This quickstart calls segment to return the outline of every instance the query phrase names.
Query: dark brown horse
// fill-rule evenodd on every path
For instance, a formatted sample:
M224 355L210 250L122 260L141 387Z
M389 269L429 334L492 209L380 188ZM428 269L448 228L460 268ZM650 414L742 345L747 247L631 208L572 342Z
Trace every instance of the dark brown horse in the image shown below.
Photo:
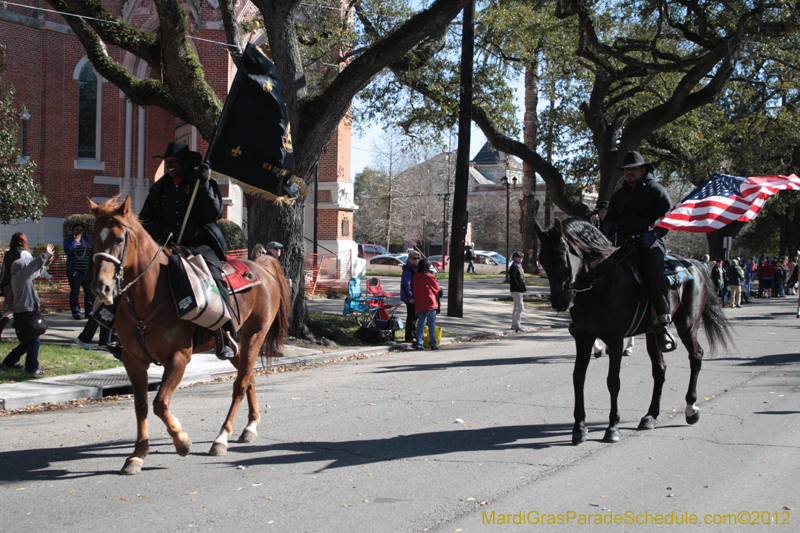
M179 455L184 456L190 452L191 440L178 421L170 412L170 400L193 354L213 349L213 336L207 331L200 343L192 342L196 326L178 318L167 274L167 251L163 251L144 229L131 209L129 196L122 204L115 198L100 205L88 200L91 212L96 218L92 239L95 253L95 268L91 286L99 301L109 304L123 291L130 302L120 301L116 319L116 327L123 347L122 360L132 383L137 421L137 439L133 453L126 460L121 473L134 474L140 472L149 448L147 413L148 368L153 361L164 366L162 383L153 403L153 410L164 422ZM228 415L209 452L212 456L225 454L239 405L246 394L249 408L248 422L238 442L252 442L257 436L256 428L260 417L255 391L254 368L261 346L265 345L268 358L274 356L275 349L282 344L288 327L288 289L286 280L277 261L268 259L259 263L244 261L262 283L236 295L234 324L239 333L240 342L237 354L232 361L238 372L233 388L233 395Z
M659 349L649 310L650 305L630 270L625 250L614 247L599 230L583 220L573 218L562 221L556 220L553 228L545 232L535 223L535 229L541 243L540 261L549 279L552 305L559 312L569 310L573 322L569 329L575 340L577 354L573 375L575 401L572 443L576 445L586 440L584 397L584 383L594 341L598 337L608 345L609 365L607 384L612 399L608 425L603 441L616 442L620 438L618 425L620 420L617 402L620 385L620 371L624 337L646 333L647 350L651 360L654 384L650 408L639 424L639 430L655 428L660 409L660 401L666 370L663 354ZM671 290L671 305L674 323L682 343L688 351L691 371L685 413L687 423L694 424L699 420L699 409L695 404L697 398L696 387L704 352L696 338L701 321L712 351L719 345L727 348L730 338L730 328L705 266L693 260L690 271L694 278Z

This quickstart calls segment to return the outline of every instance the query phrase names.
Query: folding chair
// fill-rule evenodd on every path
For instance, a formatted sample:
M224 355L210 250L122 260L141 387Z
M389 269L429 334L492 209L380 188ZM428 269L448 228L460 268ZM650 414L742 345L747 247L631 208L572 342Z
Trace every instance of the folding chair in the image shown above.
M372 297L380 298L384 299L384 303L388 297L397 297L401 295L395 294L384 292L381 288L381 284L380 279L376 277L372 277L367 280L367 287Z
M358 325L368 327L375 327L375 320L380 311L381 299L370 297L363 297L361 293L361 281L357 278L352 278L348 283L348 296L345 300L343 312L343 316L352 318Z

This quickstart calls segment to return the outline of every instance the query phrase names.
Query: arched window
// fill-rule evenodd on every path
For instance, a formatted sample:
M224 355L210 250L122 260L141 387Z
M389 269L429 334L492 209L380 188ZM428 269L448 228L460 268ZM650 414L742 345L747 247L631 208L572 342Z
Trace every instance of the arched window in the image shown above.
M95 72L87 57L83 57L78 63L73 73L73 77L78 83L78 98L77 135L78 139L77 154L74 168L88 170L105 170L105 165L101 160L101 121L102 99L102 83L106 81Z
M79 77L78 154L79 158L97 159L97 119L98 87L97 78L91 65L88 61L81 71Z

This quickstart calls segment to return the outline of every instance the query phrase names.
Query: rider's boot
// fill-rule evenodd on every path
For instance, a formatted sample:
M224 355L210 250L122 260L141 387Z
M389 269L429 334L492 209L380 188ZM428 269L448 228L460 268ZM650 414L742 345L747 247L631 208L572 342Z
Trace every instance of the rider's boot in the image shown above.
M224 326L215 331L215 354L218 359L223 360L229 360L235 357L236 353L236 350L232 341Z
M665 353L673 351L677 349L677 344L674 338L669 331L669 325L671 322L671 315L660 315L653 318L654 323L657 331L657 341L660 351Z

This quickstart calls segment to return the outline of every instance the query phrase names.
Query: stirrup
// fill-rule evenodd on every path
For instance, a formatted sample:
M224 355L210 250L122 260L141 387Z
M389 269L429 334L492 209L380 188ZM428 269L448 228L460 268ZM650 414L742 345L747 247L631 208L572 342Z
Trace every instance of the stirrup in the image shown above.
M215 340L215 354L218 359L223 360L229 360L235 357L236 353L234 349L231 345L232 343L229 337L224 330L221 328L216 331L214 336Z
M122 347L118 340L111 342L105 346L105 350L109 352L112 356L118 360L122 361Z
M674 338L671 334L666 324L664 324L662 331L658 333L657 338L659 348L661 352L665 353L673 351L677 349L677 344Z

